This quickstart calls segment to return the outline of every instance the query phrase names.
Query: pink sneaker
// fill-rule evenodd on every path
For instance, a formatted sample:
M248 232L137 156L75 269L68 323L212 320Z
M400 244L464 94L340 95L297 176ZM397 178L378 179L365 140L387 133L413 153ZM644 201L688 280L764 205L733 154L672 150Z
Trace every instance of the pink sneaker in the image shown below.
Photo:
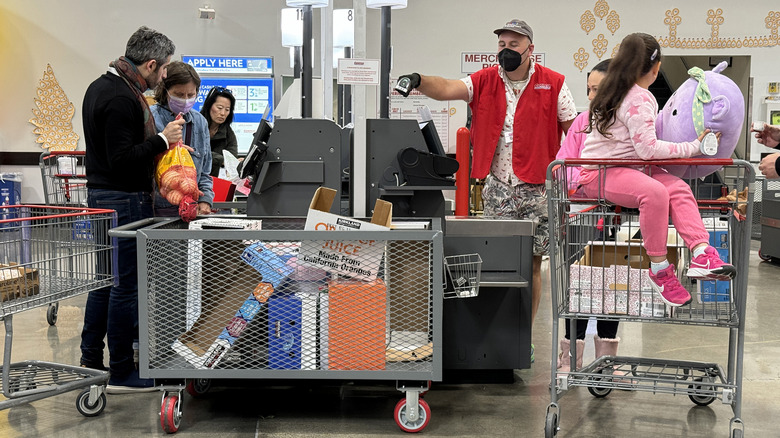
M680 283L675 274L675 266L670 264L667 268L661 270L655 275L648 269L648 274L653 288L661 297L666 304L673 307L678 307L691 303L691 297L687 290Z
M733 279L736 275L736 270L734 266L726 263L721 260L716 249L709 245L705 250L704 254L694 257L691 261L687 274L689 278L704 280L722 280L727 281Z

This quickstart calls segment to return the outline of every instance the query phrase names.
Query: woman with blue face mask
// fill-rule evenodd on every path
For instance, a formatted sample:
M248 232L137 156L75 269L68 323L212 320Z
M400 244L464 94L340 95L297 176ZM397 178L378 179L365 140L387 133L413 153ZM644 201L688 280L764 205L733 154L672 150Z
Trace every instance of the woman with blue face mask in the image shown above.
M182 132L182 142L187 145L197 171L198 188L203 193L198 200L198 215L210 214L214 196L212 179L209 174L212 166L212 156L207 121L203 115L192 109L197 97L201 81L199 76L193 67L180 61L173 61L168 65L166 78L155 89L155 99L157 103L150 108L154 117L157 130L162 131L169 122L175 119L178 114L182 114L185 121ZM154 206L155 216L178 216L178 207L171 204L155 189Z

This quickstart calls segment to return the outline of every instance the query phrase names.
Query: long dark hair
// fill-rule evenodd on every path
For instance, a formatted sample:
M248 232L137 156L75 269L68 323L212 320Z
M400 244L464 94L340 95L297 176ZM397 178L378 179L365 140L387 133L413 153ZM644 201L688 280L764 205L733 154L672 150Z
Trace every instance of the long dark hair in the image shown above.
M183 85L193 83L197 92L201 84L201 80L195 69L190 65L181 61L171 61L167 67L167 74L165 79L159 83L155 90L154 99L162 106L168 106L168 95L167 91L172 87L178 85Z
M605 137L609 137L608 128L614 123L616 112L628 92L636 83L638 79L649 72L660 61L661 53L660 45L653 36L643 33L634 33L627 36L622 40L617 55L611 60L605 77L599 85L599 91L590 104L589 124L584 132L592 132L594 128Z
M211 126L212 120L210 113L211 108L218 97L224 97L230 101L230 112L223 124L230 126L233 120L236 100L232 93L229 89L219 86L215 86L210 89L204 101L204 103L201 109L201 113L206 119L208 123L208 126Z

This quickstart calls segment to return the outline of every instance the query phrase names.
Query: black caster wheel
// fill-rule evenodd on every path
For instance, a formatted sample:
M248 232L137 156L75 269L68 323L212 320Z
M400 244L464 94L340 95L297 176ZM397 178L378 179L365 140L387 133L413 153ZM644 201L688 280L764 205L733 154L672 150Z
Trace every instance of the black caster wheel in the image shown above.
M86 417L94 417L100 415L106 407L106 397L105 393L101 393L94 403L90 405L89 400L90 390L88 387L78 395L76 402L76 406L79 413Z

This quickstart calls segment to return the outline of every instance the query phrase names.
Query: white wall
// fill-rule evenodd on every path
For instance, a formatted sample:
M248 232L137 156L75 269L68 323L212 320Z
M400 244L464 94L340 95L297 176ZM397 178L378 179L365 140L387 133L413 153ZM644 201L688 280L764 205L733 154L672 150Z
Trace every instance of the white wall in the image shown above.
M144 24L161 31L173 39L177 46L177 54L229 55L274 55L278 75L290 75L288 49L281 47L279 27L281 9L285 7L285 0L210 0L206 2L138 0L132 3L100 0L63 1L21 0L0 3L0 97L0 148L4 151L40 151L29 123L36 87L48 63L76 109L73 125L77 133L82 136L80 109L82 96L89 83L106 70L108 62L122 54L128 37L137 27ZM770 36L765 19L770 11L780 11L777 0L753 0L749 8L727 1L607 1L608 5L619 14L619 26L614 36L607 28L606 20L595 19L595 30L587 34L581 29L580 18L586 10L593 11L596 0L549 0L542 3L511 0L476 2L472 0L409 0L409 8L392 11L392 34L395 56L392 76L416 71L425 74L460 77L460 51L496 51L496 37L491 31L512 18L523 18L534 28L536 52L545 52L546 65L565 74L579 109L586 108L585 74L598 60L590 42L602 33L608 42L607 58L621 38L631 32L640 31L667 38L670 30L664 23L667 10L679 8L678 38L710 39L712 28L707 23L708 10L722 9L723 22L718 29L719 37L742 41L747 36ZM765 114L763 101L769 81L780 81L780 46L775 39L771 47L716 49L664 48L664 55L750 55L752 63L750 73L754 80L753 114ZM379 11L368 10L367 51L370 58L379 58ZM590 55L588 66L581 71L574 65L574 53L583 46ZM216 9L216 20L197 19L197 8L206 3ZM334 8L352 7L352 0L335 0ZM368 90L368 107L374 109L376 90ZM314 12L314 37L319 36L319 11ZM34 172L27 170L25 185L34 183ZM315 43L315 62L319 62L319 43ZM40 200L25 194L25 200L35 202ZM11 171L4 165L0 171Z

